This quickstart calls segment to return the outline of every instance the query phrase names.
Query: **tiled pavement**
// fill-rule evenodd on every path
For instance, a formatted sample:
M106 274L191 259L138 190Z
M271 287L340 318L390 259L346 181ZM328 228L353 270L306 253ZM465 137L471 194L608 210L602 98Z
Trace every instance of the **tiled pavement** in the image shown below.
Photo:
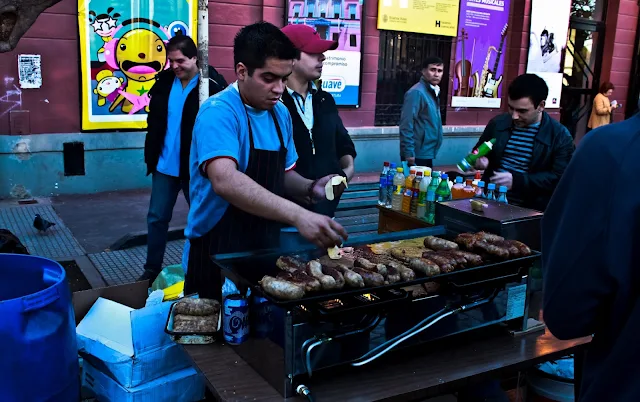
M85 256L85 251L59 217L50 205L25 205L6 208L0 208L0 227L8 229L18 237L27 248L31 254L53 259L61 260L67 257ZM36 214L40 214L43 218L57 224L44 233L39 233L33 226L33 222Z

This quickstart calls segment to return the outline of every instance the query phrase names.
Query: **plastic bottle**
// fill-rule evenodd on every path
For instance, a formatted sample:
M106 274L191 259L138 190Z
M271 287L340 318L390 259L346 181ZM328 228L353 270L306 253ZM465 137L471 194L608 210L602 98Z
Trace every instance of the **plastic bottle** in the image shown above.
M436 191L436 201L439 202L447 201L451 200L451 192L448 181L448 174L442 174L441 179L442 179Z
M423 178L422 182L426 182L426 186L428 187L431 182L432 178L432 169L428 167L424 167L423 170ZM426 193L425 195L425 201L426 199Z
M384 162L382 171L380 175L379 184L379 194L378 205L385 206L386 202L387 192L387 176L389 169L389 162Z
M476 191L472 183L472 179L467 179L465 185L463 189L463 198L467 199L476 197L475 196L475 191Z
M424 220L430 224L435 225L435 220L436 196L435 192L430 190L427 194L426 199L427 203L426 206L426 210Z
M431 180L429 185L428 186L427 192L429 191L433 191L435 195L435 193L439 185L440 181L440 172L436 171L433 171L431 176Z
M394 188L393 186L393 182L396 172L396 164L394 163L390 163L390 167L387 176L387 195L385 205L386 208L392 208L392 201Z
M423 179L423 171L418 171L414 179L412 188L413 192L412 191L411 206L411 210L410 212L412 216L417 217L418 202L419 198L420 190L420 186Z
M495 183L489 183L487 188L486 199L491 200L496 200L495 191L496 187Z
M457 176L459 177L456 177L455 183L451 189L451 197L453 200L460 199L464 198L464 193L463 195L464 189L463 179L461 176Z
M508 204L507 196L506 195L507 191L507 187L505 186L500 186L499 189L498 198L497 196L497 201L501 203Z
M403 173L403 168L397 168L397 170L393 180L393 188L394 186L392 197L392 209L397 211L401 211L402 209L403 193L405 181L405 177Z
M479 158L484 156L491 152L492 148L496 141L495 137L494 139L489 140L480 145L477 150L475 150L460 161L457 166L461 171L465 172L471 170L475 165L475 163Z
M482 180L482 176L480 172L476 172L472 183L475 190L475 187L477 187L478 182Z
M417 210L417 217L420 219L424 219L426 212L427 198L427 194L428 188L431 182L431 177L424 177L421 181L419 187L418 205Z
M411 202L413 191L413 182L416 176L416 172L415 168L411 168L410 173L405 179L403 194L402 208L402 212L409 214L411 211Z
M483 181L479 181L477 185L476 190L475 197L483 199L486 198L485 191L485 182Z

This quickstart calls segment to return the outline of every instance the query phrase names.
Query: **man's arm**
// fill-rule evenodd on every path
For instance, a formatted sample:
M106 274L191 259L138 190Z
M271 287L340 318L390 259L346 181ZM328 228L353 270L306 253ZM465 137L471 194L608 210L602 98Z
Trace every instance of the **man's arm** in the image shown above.
M422 100L419 91L415 90L409 90L405 95L401 113L399 128L400 136L400 152L402 157L407 159L411 158L415 158L414 120L420 109Z
M355 164L354 157L350 155L346 155L341 158L340 159L340 165L342 170L343 170L347 177L347 181L350 182L352 179L355 173Z
M554 189L564 172L572 157L575 148L571 135L564 128L564 133L560 139L557 147L553 151L553 161L551 170L534 173L513 173L513 190L523 194L531 194L542 195L551 193Z
M546 210L542 223L542 255L544 284L543 301L544 320L551 332L559 339L570 339L593 334L603 318L602 306L615 290L608 272L609 249L607 235L611 213L616 213L611 207L614 191L611 176L619 173L613 169L616 163L602 156L602 146L592 138L586 137L566 170ZM598 183L598 189L594 192L594 183ZM599 169L593 169L594 163Z

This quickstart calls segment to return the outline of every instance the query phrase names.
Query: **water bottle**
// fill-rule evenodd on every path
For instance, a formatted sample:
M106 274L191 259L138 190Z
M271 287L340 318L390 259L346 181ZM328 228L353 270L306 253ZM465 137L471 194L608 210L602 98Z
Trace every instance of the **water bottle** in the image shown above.
M430 224L435 225L436 192L429 190L426 197L426 202L427 202L425 215L424 220Z
M505 186L500 186L499 189L499 194L497 200L497 201L501 203L508 204L507 196L506 195L507 191L507 187Z
M385 207L391 209L392 207L392 203L394 187L393 186L393 180L396 174L396 163L390 163L390 167L387 174L387 181Z
M496 184L494 183L489 183L487 187L486 199L495 201L496 199L495 194Z
M378 205L382 206L386 206L387 192L387 177L389 170L389 162L384 162L383 169L380 175L379 184L379 196Z
M392 196L392 209L396 211L402 211L402 205L405 182L404 169L398 166L393 182L393 186L394 188Z

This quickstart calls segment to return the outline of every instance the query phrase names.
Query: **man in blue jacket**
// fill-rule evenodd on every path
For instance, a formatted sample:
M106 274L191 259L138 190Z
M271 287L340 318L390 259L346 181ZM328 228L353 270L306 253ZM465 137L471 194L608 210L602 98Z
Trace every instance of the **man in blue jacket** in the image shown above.
M553 335L561 340L594 335L585 360L580 401L640 401L640 343L637 338L640 333L640 194L637 185L637 159L640 154L640 113L623 122L604 126L593 131L583 139L565 172L549 204L542 222L542 238L544 293L543 299L544 321Z
M443 132L440 108L440 84L444 69L444 62L439 57L429 57L424 62L420 81L410 88L405 95L399 126L400 136L400 154L402 160L407 162L410 166L414 165L431 167L443 142Z

